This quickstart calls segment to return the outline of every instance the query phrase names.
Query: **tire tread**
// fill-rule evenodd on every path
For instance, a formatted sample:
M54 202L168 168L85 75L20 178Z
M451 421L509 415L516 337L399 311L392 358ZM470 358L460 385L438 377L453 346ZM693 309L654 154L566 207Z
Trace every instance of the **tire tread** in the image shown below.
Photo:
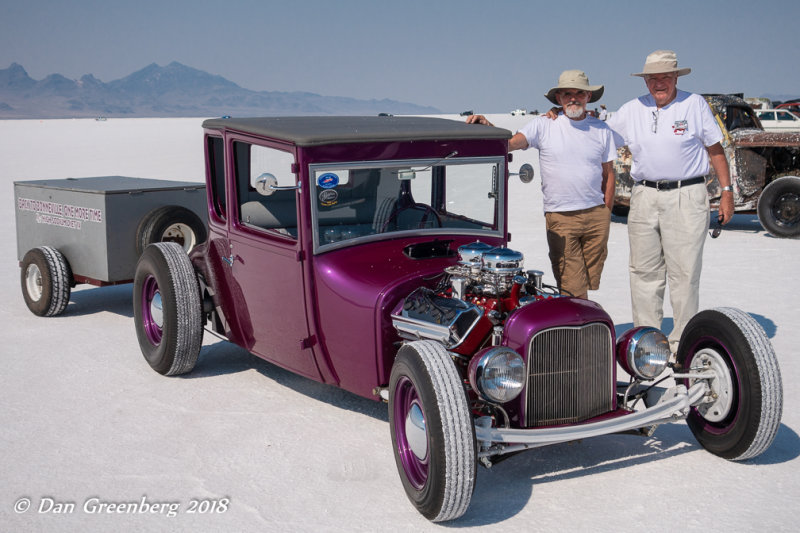
M42 253L47 264L50 276L51 284L51 293L50 304L43 316L51 317L61 314L65 309L69 303L71 292L71 282L72 274L63 254L53 247L49 246L43 246L38 248Z
M460 377L445 350L441 345L433 341L417 341L411 343L424 363L436 390L442 391L442 395L438 399L438 408L441 416L445 442L445 451L448 463L445 493L441 509L431 521L436 522L452 520L463 515L469 506L474 488L475 468L474 430ZM451 423L444 422L445 415L451 417ZM446 364L440 364L441 359L445 359Z
M758 374L760 390L760 414L758 418L758 428L752 441L742 453L730 459L738 461L750 459L763 453L772 443L777 433L782 416L783 401L782 378L776 355L773 347L762 327L750 315L739 309L728 307L721 307L714 310L724 315L738 327L751 347Z

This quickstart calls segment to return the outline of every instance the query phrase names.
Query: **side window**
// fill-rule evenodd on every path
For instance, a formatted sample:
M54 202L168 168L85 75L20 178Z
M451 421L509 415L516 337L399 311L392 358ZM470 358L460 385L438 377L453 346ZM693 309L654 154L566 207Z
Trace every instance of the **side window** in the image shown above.
M295 187L297 177L291 172L294 159L293 154L270 148L238 141L234 145L235 168L239 221L245 225L296 238L297 234L297 190L276 190L272 187Z
M762 120L775 120L775 116L774 112L761 112L763 113L759 114L759 118Z
M793 116L788 112L784 112L781 111L777 112L777 117L779 121L793 121Z
M217 216L224 220L226 219L227 204L226 200L225 185L224 156L224 145L222 137L213 137L209 136L207 139L207 147L208 167L213 208Z

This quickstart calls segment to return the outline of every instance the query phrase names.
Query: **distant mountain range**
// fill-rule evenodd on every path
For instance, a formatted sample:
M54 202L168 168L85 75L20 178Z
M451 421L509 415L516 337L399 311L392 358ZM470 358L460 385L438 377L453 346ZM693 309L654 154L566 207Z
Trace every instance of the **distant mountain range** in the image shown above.
M436 114L441 112L436 108L391 100L362 100L344 97L326 96L305 92L252 91L241 87L222 77L173 62L164 67L152 64L123 78L105 83L88 73L78 80L71 80L59 74L52 74L41 80L33 80L21 65L14 63L7 69L0 69L0 119L69 118L96 117L185 117L299 115L368 115L381 113L402 114Z

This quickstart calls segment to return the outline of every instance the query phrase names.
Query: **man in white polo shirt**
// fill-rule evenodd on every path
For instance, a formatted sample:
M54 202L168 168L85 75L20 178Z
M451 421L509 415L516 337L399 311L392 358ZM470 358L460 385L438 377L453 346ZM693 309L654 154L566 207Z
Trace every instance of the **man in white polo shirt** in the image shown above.
M690 68L679 68L674 51L660 50L647 55L643 71L632 75L644 77L649 93L625 104L605 122L614 130L617 145L628 145L633 157L631 175L634 181L627 224L630 244L630 282L634 325L660 327L663 317L663 302L666 284L669 283L670 299L674 314L674 327L669 336L671 349L675 353L683 328L699 308L699 286L704 242L709 223L709 202L704 177L709 171L710 161L722 188L719 212L719 221L725 225L733 215L733 197L727 161L720 143L723 136L706 101L702 96L677 89L677 78L690 72Z
M509 150L538 148L539 155L548 242L553 273L560 289L570 295L586 299L589 290L597 290L607 253L611 208L613 203L615 180L613 167L616 151L612 133L605 123L589 115L586 109L587 104L599 100L604 92L603 85L591 86L585 73L578 70L566 70L559 76L558 85L545 94L550 101L563 107L565 113L553 121L541 116L533 119L509 140ZM492 125L481 115L472 115L466 122Z

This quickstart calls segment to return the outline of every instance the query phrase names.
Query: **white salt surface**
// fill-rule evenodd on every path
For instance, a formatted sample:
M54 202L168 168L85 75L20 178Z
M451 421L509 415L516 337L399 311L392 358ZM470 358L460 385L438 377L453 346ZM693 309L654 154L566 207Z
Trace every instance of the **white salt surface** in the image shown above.
M660 427L653 437L609 436L525 452L489 469L480 468L471 507L463 518L444 527L426 522L406 499L392 457L386 406L298 377L207 334L196 370L185 377L167 378L153 372L142 358L133 329L130 285L106 288L77 287L63 316L39 319L28 311L20 294L12 184L16 180L111 175L203 181L202 119L113 119L103 122L91 120L0 121L0 242L5 252L0 260L0 319L6 326L0 342L0 480L0 531L430 531L444 529L524 531L795 531L800 488L799 394L800 241L772 238L752 215L737 215L718 240L707 240L700 307L736 306L752 314L764 327L777 352L783 376L785 403L783 421L773 446L758 459L740 464L718 458L700 448L683 422ZM525 267L549 271L539 179L526 186L511 178L511 247L525 253ZM624 329L631 321L627 269L628 241L624 219L613 219L608 257L600 291L592 294ZM100 503L129 503L161 513L107 513ZM491 121L514 131L530 117L490 116ZM516 152L512 171L528 160L536 165L536 151ZM179 505L173 516L155 505L166 503ZM193 500L218 502L199 505L190 513Z

